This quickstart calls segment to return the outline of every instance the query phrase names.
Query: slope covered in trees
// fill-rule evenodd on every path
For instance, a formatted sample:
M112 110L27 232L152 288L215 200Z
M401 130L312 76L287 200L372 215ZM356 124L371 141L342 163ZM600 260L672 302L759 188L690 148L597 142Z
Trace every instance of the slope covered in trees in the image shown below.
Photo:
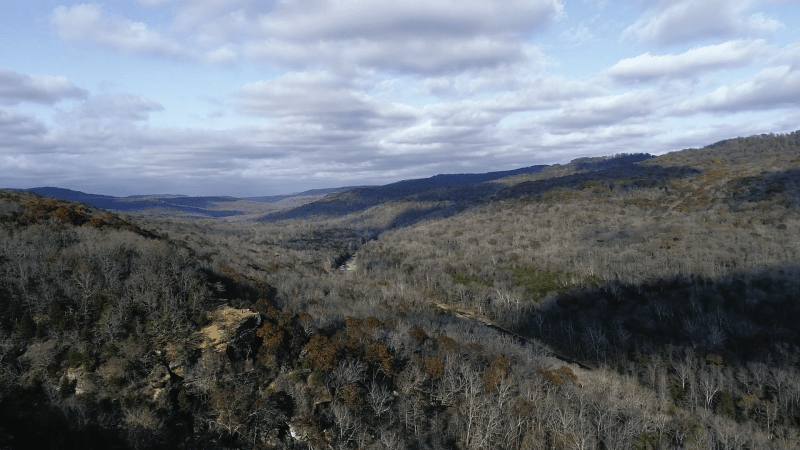
M92 448L300 448L549 449L798 448L800 413L799 257L800 238L800 133L742 138L656 157L633 155L587 159L474 184L436 188L361 205L332 215L308 205L292 220L233 223L152 217L123 218L77 204L16 192L3 192L0 201L0 416L0 446ZM336 268L355 255L346 274Z
M434 213L453 214L469 204L494 194L500 187L494 181L516 175L536 173L546 166L532 166L514 170L473 174L445 174L426 178L405 180L382 186L370 186L354 188L290 210L264 216L261 220L271 222L291 219L318 220L322 218L338 218L349 215L352 223L356 216L363 222L372 215L368 211L386 204L404 203L410 201L417 204L408 215L398 214L387 222L389 226L405 226L424 216Z

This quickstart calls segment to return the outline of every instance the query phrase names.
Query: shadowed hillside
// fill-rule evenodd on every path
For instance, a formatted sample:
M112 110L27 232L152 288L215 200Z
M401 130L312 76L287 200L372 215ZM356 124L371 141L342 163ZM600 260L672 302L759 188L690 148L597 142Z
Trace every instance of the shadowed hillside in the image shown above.
M360 212L381 204L400 201L409 197L415 200L436 202L447 201L462 203L491 195L500 188L490 181L519 174L535 173L546 166L533 166L510 171L494 172L482 174L458 174L440 175L423 179L406 180L382 186L373 187L355 188L291 210L268 215L262 220L269 221L333 217L338 217Z

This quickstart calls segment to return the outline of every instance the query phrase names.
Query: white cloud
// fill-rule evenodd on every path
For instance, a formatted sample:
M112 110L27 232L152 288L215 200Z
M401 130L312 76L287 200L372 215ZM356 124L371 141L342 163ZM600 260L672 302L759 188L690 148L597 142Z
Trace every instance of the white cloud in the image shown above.
M794 42L782 48L777 52L773 56L775 61L780 63L784 63L796 66L800 65L800 42Z
M605 9L608 3L608 0L583 0L583 4L588 4L593 6L600 10Z
M476 108L498 114L504 114L522 111L534 111L558 108L565 102L603 94L606 89L595 80L576 80L561 76L531 74L526 75L516 70L497 69L475 74L462 74L456 77L438 77L426 79L423 84L432 92L438 94L453 94L457 100L430 104L423 109L433 114L439 114L443 117L456 117L466 111ZM493 94L477 100L470 100L468 97L479 92L493 92Z
M371 0L332 0L315 2L312 7L303 2L285 2L270 14L261 17L261 27L268 40L266 45L254 44L266 58L292 56L304 60L330 61L331 65L342 63L393 71L434 75L527 62L541 54L535 47L523 44L523 38L547 25L562 14L564 8L558 0L523 1L519 0L458 2L454 0L418 0L388 3ZM301 47L301 52L287 55L281 42Z
M101 120L117 120L140 121L147 120L151 112L161 111L164 109L162 105L154 101L130 94L105 94L92 97L85 101L77 112L68 114L78 119Z
M246 53L271 63L278 62L297 68L313 67L314 63L331 67L352 65L396 72L427 75L450 74L516 64L536 62L542 53L534 46L523 43L526 37L544 27L562 14L563 6L556 0L521 1L515 0L500 2L484 0L464 3L451 0L418 0L388 3L371 0L321 0L313 3L290 1L281 3L272 11L259 17L262 38L248 40L244 45Z
M186 57L212 64L237 62L241 56L254 57L271 66L286 66L300 70L341 65L353 65L407 73L440 74L526 62L540 54L534 46L523 44L527 38L563 15L562 0L478 0L464 3L454 0L412 0L401 2L383 2L375 0L320 0L308 1L288 0L265 4L254 0L176 0L172 2L153 0L140 0L144 5L172 9L172 24L164 30L155 30L146 24L107 14L100 4L83 4L56 8L50 21L62 39L93 42L122 51Z
M430 119L416 125L400 128L393 132L386 135L380 141L383 155L395 157L403 155L408 156L414 155L414 159L407 160L411 164L417 158L421 163L440 162L444 160L450 162L467 162L471 155L483 155L487 161L490 153L497 148L505 146L505 137L499 135L494 128L483 123L479 125L475 122L485 122L485 118L469 117L470 113L492 115L481 111L472 110L460 115L460 117L443 120L436 118Z
M612 126L631 120L638 121L647 117L657 110L662 103L661 98L657 93L651 90L634 90L620 94L592 97L572 102L559 109L535 119L534 123L543 124L553 133L559 133L565 130Z
M443 74L451 74L488 67L499 67L519 63L528 62L530 57L539 53L536 49L513 40L483 36L471 38L426 40L422 39L409 39L396 42L366 41L358 41L351 44L343 43L341 50L341 59L358 65L405 73L417 73L434 75Z
M388 102L381 102L357 89L352 80L346 80L329 72L291 72L275 80L263 81L246 84L237 90L238 101L236 106L240 112L246 114L280 119L284 121L300 121L306 124L320 126L327 129L356 130L364 132L374 129L407 124L416 121L416 113L412 107Z
M495 125L503 118L505 112L496 110L496 97L482 101L472 100L461 100L427 105L423 109L424 114L434 120L430 124L451 126L458 127L471 127L477 129ZM508 105L509 108L513 108L513 105Z
M749 80L726 86L722 86L711 93L693 100L687 101L681 104L679 111L684 114L693 114L699 112L734 113L741 111L767 110L785 108L797 108L800 103L800 69L787 66L781 66L763 70Z
M483 68L485 69L452 75L446 74L426 77L423 83L425 90L431 94L442 97L454 96L459 97L468 97L478 92L485 91L513 89L517 85L517 81L512 74L516 74L517 71L500 68Z
M74 188L80 183L85 191L115 194L147 193L145 191L202 194L262 195L267 192L289 192L301 188L343 185L353 182L353 170L361 168L361 176L379 179L389 162L382 156L377 142L370 144L351 137L359 131L349 133L332 131L326 133L298 124L270 124L260 127L246 127L216 131L196 129L163 128L157 129L117 122L101 125L90 121L77 122L62 128L50 130L23 117L0 112L0 170L9 176L3 179L7 186L32 187L43 183ZM19 157L19 145L26 147L24 158Z
M25 115L7 111L0 109L0 147L19 153L20 149L18 146L25 141L43 136L47 131L46 126L33 116Z
M642 15L642 17L624 31L624 35L641 40L665 44L683 43L705 38L715 38L745 35L760 35L771 34L784 26L780 21L768 18L759 13L746 16L754 0L660 0L656 5Z
M581 24L577 27L566 30L560 34L560 38L565 41L574 45L580 45L593 40L595 38L591 31L583 24Z
M218 64L231 63L237 61L238 57L238 52L229 46L225 45L206 52L202 55L202 59L209 64Z
M387 150L387 154L398 154L421 153L433 151L442 151L456 149L459 153L458 157L463 159L465 151L476 148L485 149L490 143L490 139L487 139L487 130L479 127L438 123L432 119L421 124L402 129L390 134L382 141Z
M623 59L606 71L607 74L622 81L628 81L632 80L645 81L663 77L678 78L693 77L703 72L728 68L746 66L759 59L766 59L774 49L769 46L762 40L735 40L719 44L693 48L681 54L653 55L648 52L632 58Z
M273 9L275 1L249 0L139 0L139 3L152 7L161 7L168 4L168 8L172 13L171 31L182 33L187 31L195 32L200 39L212 41L216 45L228 41L231 37L239 35L257 25L257 18Z
M69 8L61 6L55 9L51 17L51 25L55 27L60 37L67 40L79 40L93 42L126 52L139 52L170 55L177 55L186 53L185 49L177 43L148 28L147 23L135 22L119 17L109 17L104 15L102 4L78 4Z
M324 41L303 43L277 40L252 41L244 44L244 54L270 64L302 70L322 67L347 69L353 67L414 75L454 77L461 73L482 71L488 69L507 69L512 66L541 64L544 57L539 48L507 37L485 36L431 39L413 38L394 40L373 40L359 39L336 41Z
M601 151L606 155L621 151L628 152L636 148L635 142L640 142L645 138L651 138L664 131L663 127L653 124L642 123L638 124L614 124L604 127L562 130L555 132L548 131L544 132L539 143L531 144L546 151L552 150L573 150L564 152L569 160L580 155L591 155ZM654 146L651 141L650 147Z
M16 104L22 102L53 104L61 100L69 98L83 98L87 96L88 92L75 86L67 77L61 76L37 75L29 75L16 72L0 67L0 104Z
M464 36L472 36L486 34L529 33L548 24L563 14L563 6L560 0L508 0L504 1L480 0L466 2L455 0L410 0L399 2L387 2L372 0L319 0L311 2L294 0L289 0L279 3L274 12L262 17L261 24L267 35L284 37L293 40L348 40L358 38L375 40Z
M496 109L510 111L533 110L547 110L561 107L566 103L575 102L588 98L594 98L606 94L606 89L596 80L578 80L560 76L535 76L524 80L517 89L510 90L500 95L494 102Z

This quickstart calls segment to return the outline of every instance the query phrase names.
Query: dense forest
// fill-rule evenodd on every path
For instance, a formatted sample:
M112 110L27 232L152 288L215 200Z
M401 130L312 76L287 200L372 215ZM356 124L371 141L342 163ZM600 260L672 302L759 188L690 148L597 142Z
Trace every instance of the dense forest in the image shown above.
M639 153L595 158L455 183L435 183L410 191L364 188L335 193L313 203L256 220L202 220L115 213L87 205L19 191L0 191L0 448L387 449L800 449L800 150L800 132L734 139L656 157Z

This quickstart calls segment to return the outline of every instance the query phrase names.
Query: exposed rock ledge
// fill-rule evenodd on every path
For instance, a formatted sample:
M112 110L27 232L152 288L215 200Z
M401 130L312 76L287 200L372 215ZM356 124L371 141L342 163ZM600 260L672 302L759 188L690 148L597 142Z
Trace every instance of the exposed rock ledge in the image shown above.
M252 333L261 324L261 318L259 314L248 309L237 309L225 306L210 313L211 324L201 329L202 340L199 347L202 349L211 349L217 352L225 352L230 344L236 340L246 339L244 335Z

